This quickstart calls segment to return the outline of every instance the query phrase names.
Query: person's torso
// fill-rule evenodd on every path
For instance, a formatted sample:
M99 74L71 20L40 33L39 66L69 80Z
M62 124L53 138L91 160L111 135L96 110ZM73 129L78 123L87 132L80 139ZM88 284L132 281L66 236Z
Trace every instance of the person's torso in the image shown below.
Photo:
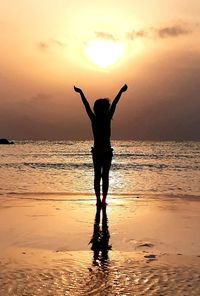
M97 148L101 149L102 148L107 148L111 147L110 141L111 133L111 121L109 117L109 116L98 118L95 116L91 123L92 123L92 128L94 139L94 147Z

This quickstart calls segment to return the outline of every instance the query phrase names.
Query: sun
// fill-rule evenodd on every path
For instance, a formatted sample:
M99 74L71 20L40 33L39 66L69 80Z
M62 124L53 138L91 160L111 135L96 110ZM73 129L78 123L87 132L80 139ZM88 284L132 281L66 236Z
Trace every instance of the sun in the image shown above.
M124 48L123 43L106 40L92 40L85 49L86 54L90 61L95 64L102 68L106 68L111 65L115 63L123 56L124 52Z

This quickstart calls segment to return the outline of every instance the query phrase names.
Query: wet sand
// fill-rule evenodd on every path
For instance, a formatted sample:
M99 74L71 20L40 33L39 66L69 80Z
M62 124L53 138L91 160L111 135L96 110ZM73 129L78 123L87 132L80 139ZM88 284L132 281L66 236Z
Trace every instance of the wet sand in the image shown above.
M111 236L107 235L107 246L112 244L112 250L107 249L103 256L100 251L95 258L95 249L90 251L91 245L87 245L93 236L96 211L94 199L73 196L66 201L58 196L57 201L50 198L33 199L23 198L7 198L2 196L0 203L0 295L53 295L161 295L200 295L200 242L199 233L200 217L199 213L200 203L199 199L183 198L173 198L169 196L156 197L134 196L127 198L119 196L111 197L106 212L106 230Z

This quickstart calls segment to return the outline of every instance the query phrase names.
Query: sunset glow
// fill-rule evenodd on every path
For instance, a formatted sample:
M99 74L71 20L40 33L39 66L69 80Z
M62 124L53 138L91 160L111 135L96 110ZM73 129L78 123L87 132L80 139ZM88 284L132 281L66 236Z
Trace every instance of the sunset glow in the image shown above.
M82 88L91 106L98 97L108 97L112 101L121 87L126 83L129 88L125 98L120 103L116 118L113 122L113 130L112 135L114 139L182 140L187 139L200 139L199 124L199 116L200 102L199 98L200 86L199 82L200 70L199 62L200 58L200 0L141 1L97 1L29 0L11 1L1 1L0 10L0 32L1 38L0 61L0 106L1 114L0 118L1 136L13 139L90 139L91 136L82 106L73 89L74 85Z
M120 43L104 40L94 40L89 43L85 50L86 54L91 61L95 64L103 68L105 68L117 62L123 55L124 51L124 47L122 43Z

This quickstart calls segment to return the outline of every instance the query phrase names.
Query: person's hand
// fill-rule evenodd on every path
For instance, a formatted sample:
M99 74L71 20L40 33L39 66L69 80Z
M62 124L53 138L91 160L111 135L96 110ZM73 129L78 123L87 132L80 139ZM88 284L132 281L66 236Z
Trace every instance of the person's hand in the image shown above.
M74 85L74 90L79 93L83 92L82 91L81 89L75 86Z
M126 84L121 88L121 92L125 92L127 90L128 86Z

